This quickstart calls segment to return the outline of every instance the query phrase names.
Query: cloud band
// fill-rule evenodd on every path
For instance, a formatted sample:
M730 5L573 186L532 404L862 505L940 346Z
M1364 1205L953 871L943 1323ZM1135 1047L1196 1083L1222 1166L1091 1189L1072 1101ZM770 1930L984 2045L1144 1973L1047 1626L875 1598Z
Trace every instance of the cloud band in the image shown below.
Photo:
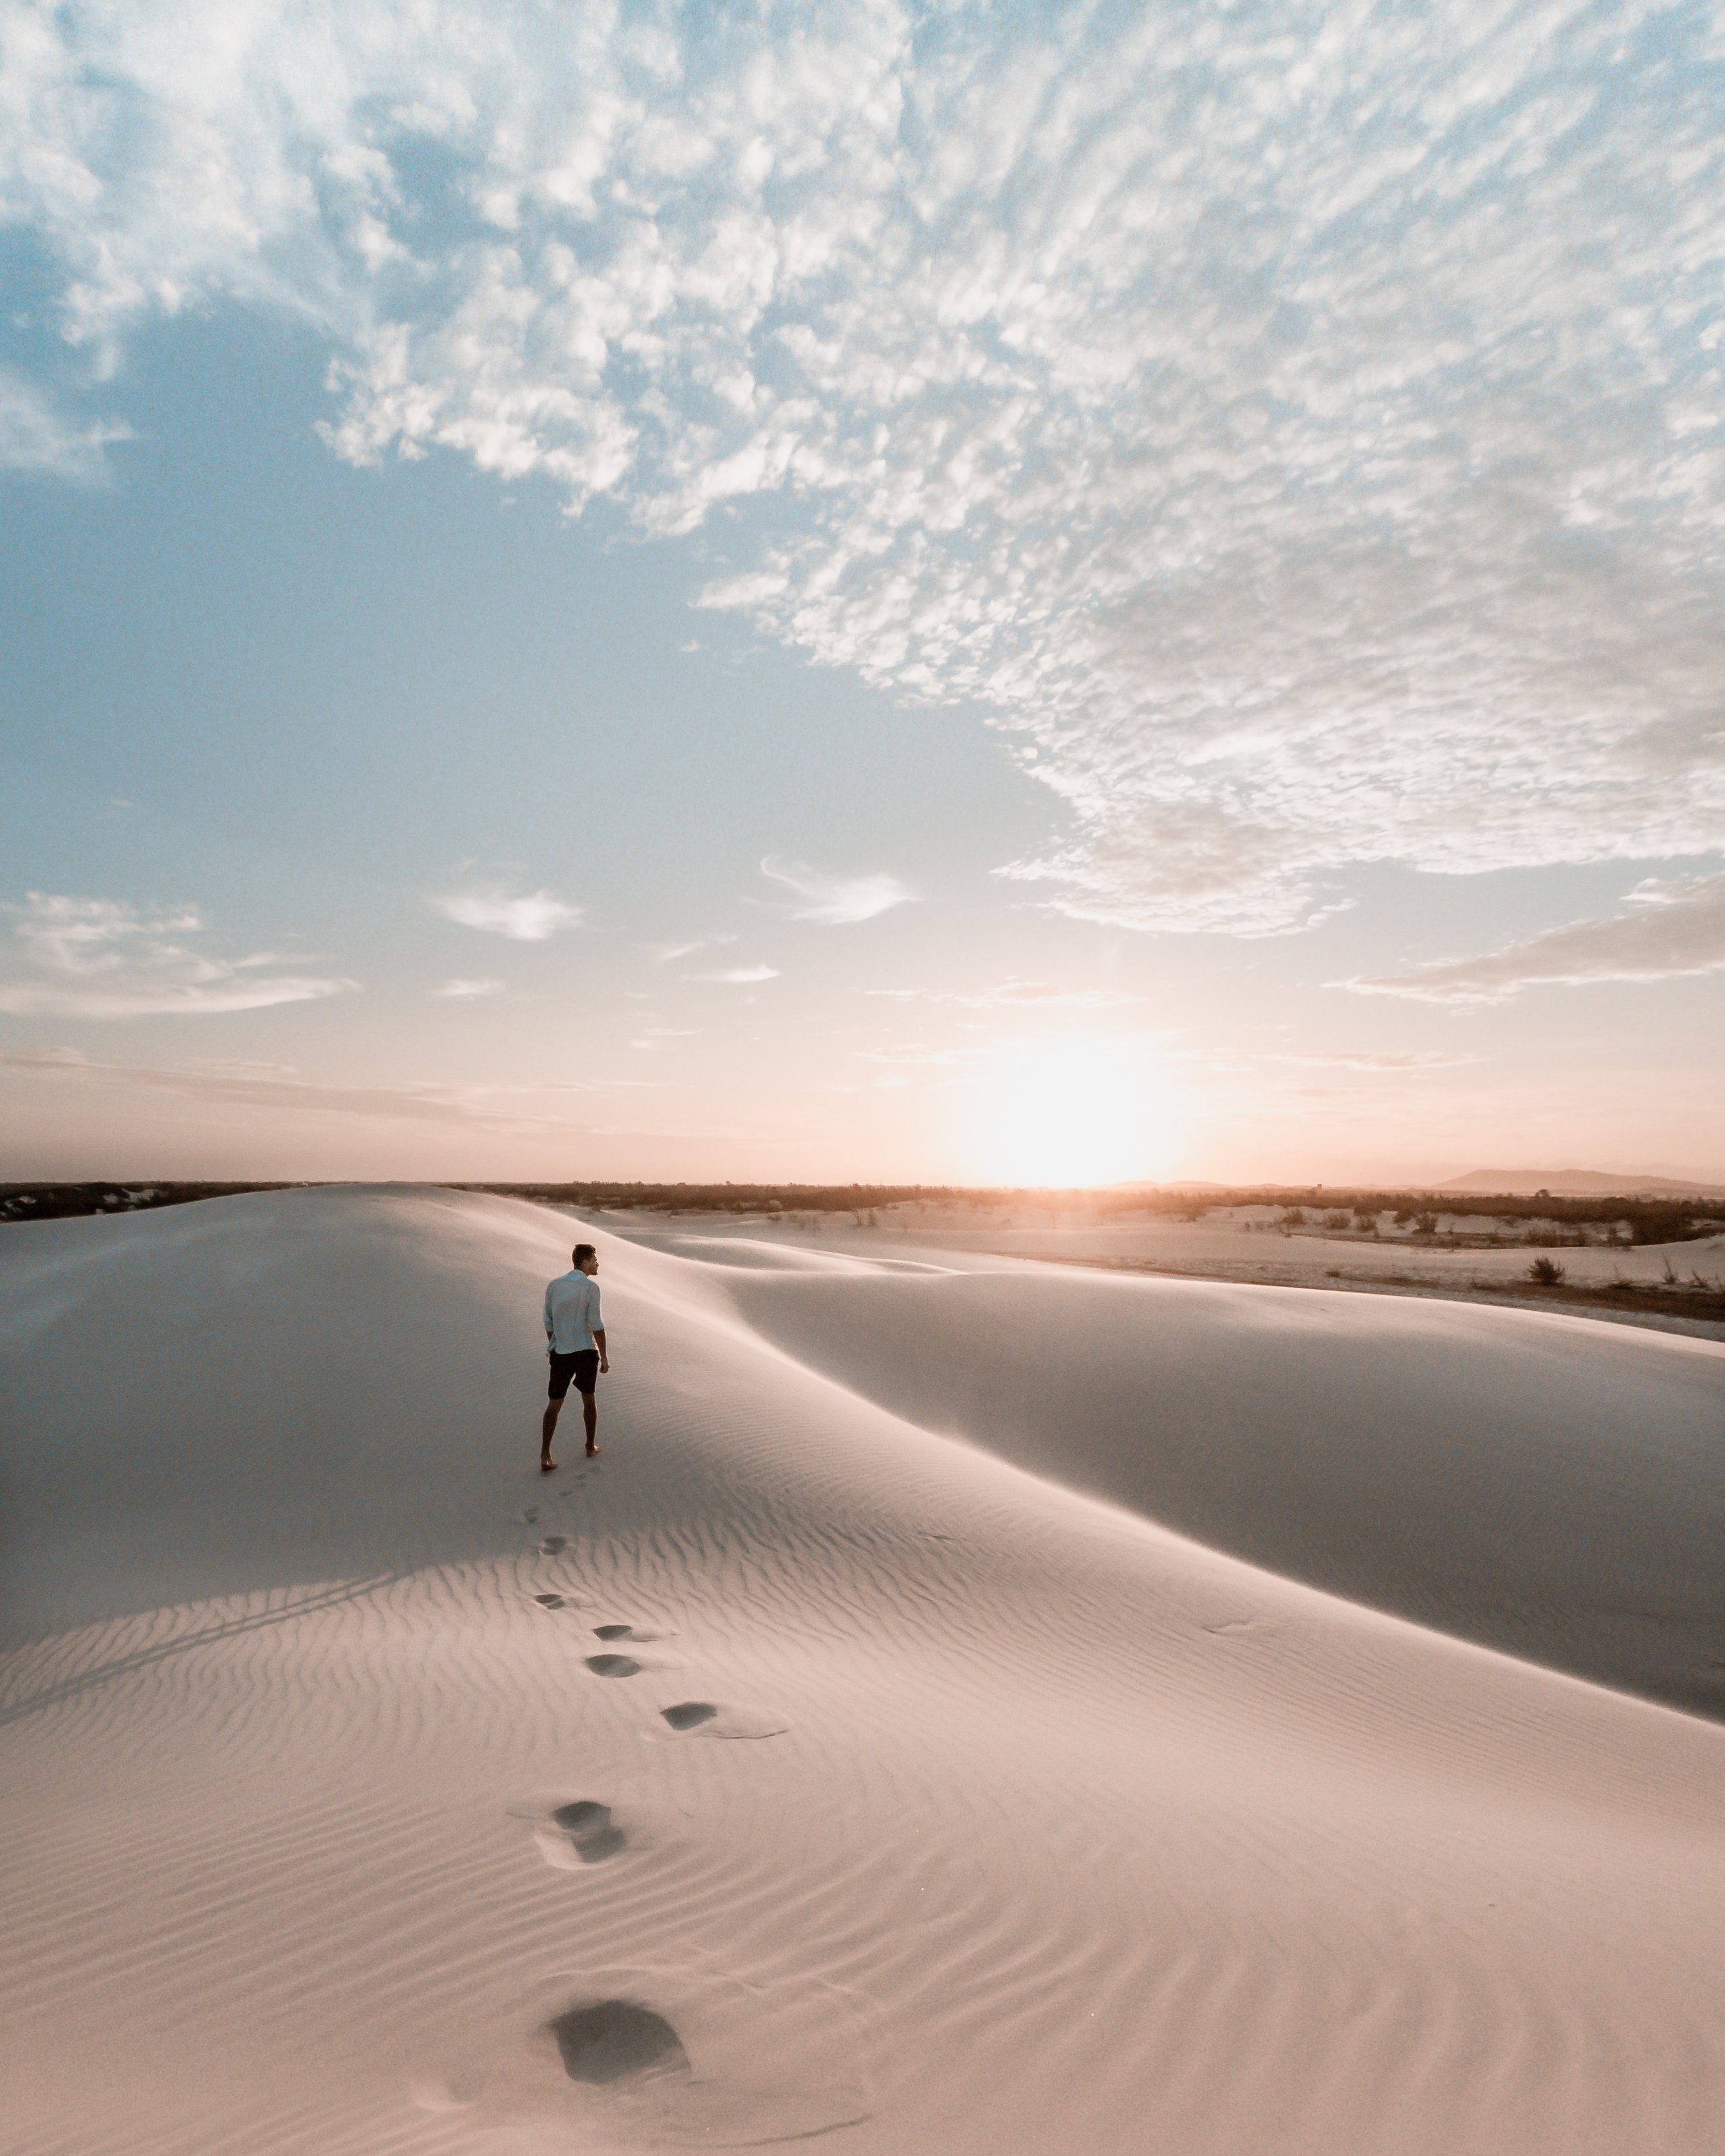
M1717 38L1707 10L1667 11L1655 38L1631 0L1475 14L1368 3L1339 21L1319 0L957 12L870 0L774 13L458 0L429 13L363 0L321 18L265 0L240 18L210 0L163 20L115 0L37 13L7 59L13 136L3 199L58 270L61 327L82 351L110 355L145 315L218 294L313 321L332 345L341 401L328 439L357 462L444 446L506 479L542 474L576 506L609 493L646 532L686 533L744 496L758 507L706 600L911 700L980 703L1014 732L1063 810L1065 836L1014 868L1070 911L1140 927L1273 933L1316 918L1354 864L1392 859L1440 870L1705 852L1725 839L1717 683L1725 672L1724 169Z

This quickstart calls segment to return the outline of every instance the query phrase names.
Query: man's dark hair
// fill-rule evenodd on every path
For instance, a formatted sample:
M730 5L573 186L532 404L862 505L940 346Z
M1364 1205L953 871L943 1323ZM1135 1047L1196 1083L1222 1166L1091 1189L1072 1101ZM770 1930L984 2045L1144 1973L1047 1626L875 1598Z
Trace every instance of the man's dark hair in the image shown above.
M573 1262L578 1266L584 1259L598 1256L596 1248L589 1243L581 1243L575 1246L572 1255Z

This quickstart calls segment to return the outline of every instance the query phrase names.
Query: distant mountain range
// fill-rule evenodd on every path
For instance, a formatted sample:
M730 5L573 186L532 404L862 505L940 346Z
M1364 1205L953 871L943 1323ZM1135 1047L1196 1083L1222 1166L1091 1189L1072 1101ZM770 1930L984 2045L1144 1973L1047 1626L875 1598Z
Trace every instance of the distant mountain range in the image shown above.
M1554 1196L1644 1195L1677 1197L1725 1195L1725 1185L1629 1173L1611 1173L1574 1168L1556 1170L1479 1169L1435 1187L1439 1191L1528 1196L1543 1190Z

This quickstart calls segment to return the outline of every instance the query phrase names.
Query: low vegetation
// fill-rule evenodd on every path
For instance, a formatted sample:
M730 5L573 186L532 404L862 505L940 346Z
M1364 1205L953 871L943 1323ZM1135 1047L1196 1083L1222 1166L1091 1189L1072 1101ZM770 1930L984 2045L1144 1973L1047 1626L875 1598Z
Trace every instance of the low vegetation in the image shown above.
M1378 1238L1386 1218L1400 1234L1466 1245L1473 1238L1518 1240L1533 1247L1578 1247L1604 1240L1636 1246L1688 1241L1725 1229L1725 1206L1718 1199L1619 1197L1525 1197L1313 1187L1138 1185L1066 1189L899 1184L698 1183L578 1179L563 1182L470 1182L443 1186L599 1210L853 1217L861 1223L884 1209L914 1205L958 1212L1038 1212L1076 1224L1149 1215L1194 1222L1222 1209L1263 1209L1276 1229ZM199 1199L301 1186L283 1182L153 1182L19 1183L0 1185L0 1220L16 1221L139 1210ZM1440 1235L1440 1217L1456 1224Z
M297 1186L277 1182L163 1182L146 1183L0 1183L0 1221L39 1221L62 1218L136 1212L207 1199L244 1194Z
M567 1183L466 1184L459 1187L598 1209L690 1212L845 1214L915 1204L945 1209L1029 1211L1100 1222L1131 1216L1157 1215L1190 1221L1213 1212L1257 1207L1277 1212L1276 1224L1328 1234L1377 1235L1383 1215L1416 1235L1437 1235L1440 1217L1477 1224L1481 1233L1522 1224L1522 1238L1539 1245L1581 1245L1589 1229L1609 1228L1620 1240L1637 1245L1691 1240L1725 1229L1725 1204L1716 1199L1675 1200L1593 1195L1574 1198L1481 1196L1465 1194L1249 1186L1205 1188L1200 1198L1189 1186L1131 1186L1065 1190L1004 1187L575 1182Z

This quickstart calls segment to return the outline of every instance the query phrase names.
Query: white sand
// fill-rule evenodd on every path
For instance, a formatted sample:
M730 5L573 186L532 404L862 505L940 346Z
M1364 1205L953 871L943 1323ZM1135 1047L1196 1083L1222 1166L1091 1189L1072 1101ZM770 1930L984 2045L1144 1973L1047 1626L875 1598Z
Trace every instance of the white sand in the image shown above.
M1383 1236L1327 1233L1316 1224L1284 1234L1275 1225L1278 1208L1215 1209L1194 1222L1161 1214L1132 1214L1101 1220L1086 1209L1011 1207L978 1208L914 1203L875 1211L872 1226L858 1225L845 1213L732 1219L713 1214L652 1215L624 1212L603 1216L622 1233L654 1246L694 1235L720 1242L745 1239L880 1255L937 1253L945 1262L955 1252L1130 1266L1174 1276L1441 1296L1499 1308L1520 1288L1531 1308L1552 1306L1527 1288L1529 1265L1540 1255L1557 1262L1572 1286L1597 1289L1618 1280L1651 1286L1725 1286L1725 1233L1678 1243L1629 1247L1527 1245L1518 1240L1531 1224L1518 1223L1512 1247L1454 1248L1386 1224ZM1725 1341L1725 1323L1705 1317L1589 1306L1594 1318ZM1505 1224L1491 1219L1442 1215L1440 1225L1476 1235Z
M485 1198L315 1190L0 1230L0 1322L8 1407L3 1810L7 2156L587 2151L755 2146L804 2137L870 2155L1683 2156L1717 2146L1725 1727L1371 1609L1174 1534L1145 1512L1477 1639L1507 1620L1524 1652L1703 1702L1725 1673L1716 1578L1725 1353L1712 1345L1514 1312L997 1266L918 1251L915 1272L813 1250L653 1251L599 1236L616 1371L602 1389L603 1460L537 1476L538 1291L572 1240L566 1218Z

